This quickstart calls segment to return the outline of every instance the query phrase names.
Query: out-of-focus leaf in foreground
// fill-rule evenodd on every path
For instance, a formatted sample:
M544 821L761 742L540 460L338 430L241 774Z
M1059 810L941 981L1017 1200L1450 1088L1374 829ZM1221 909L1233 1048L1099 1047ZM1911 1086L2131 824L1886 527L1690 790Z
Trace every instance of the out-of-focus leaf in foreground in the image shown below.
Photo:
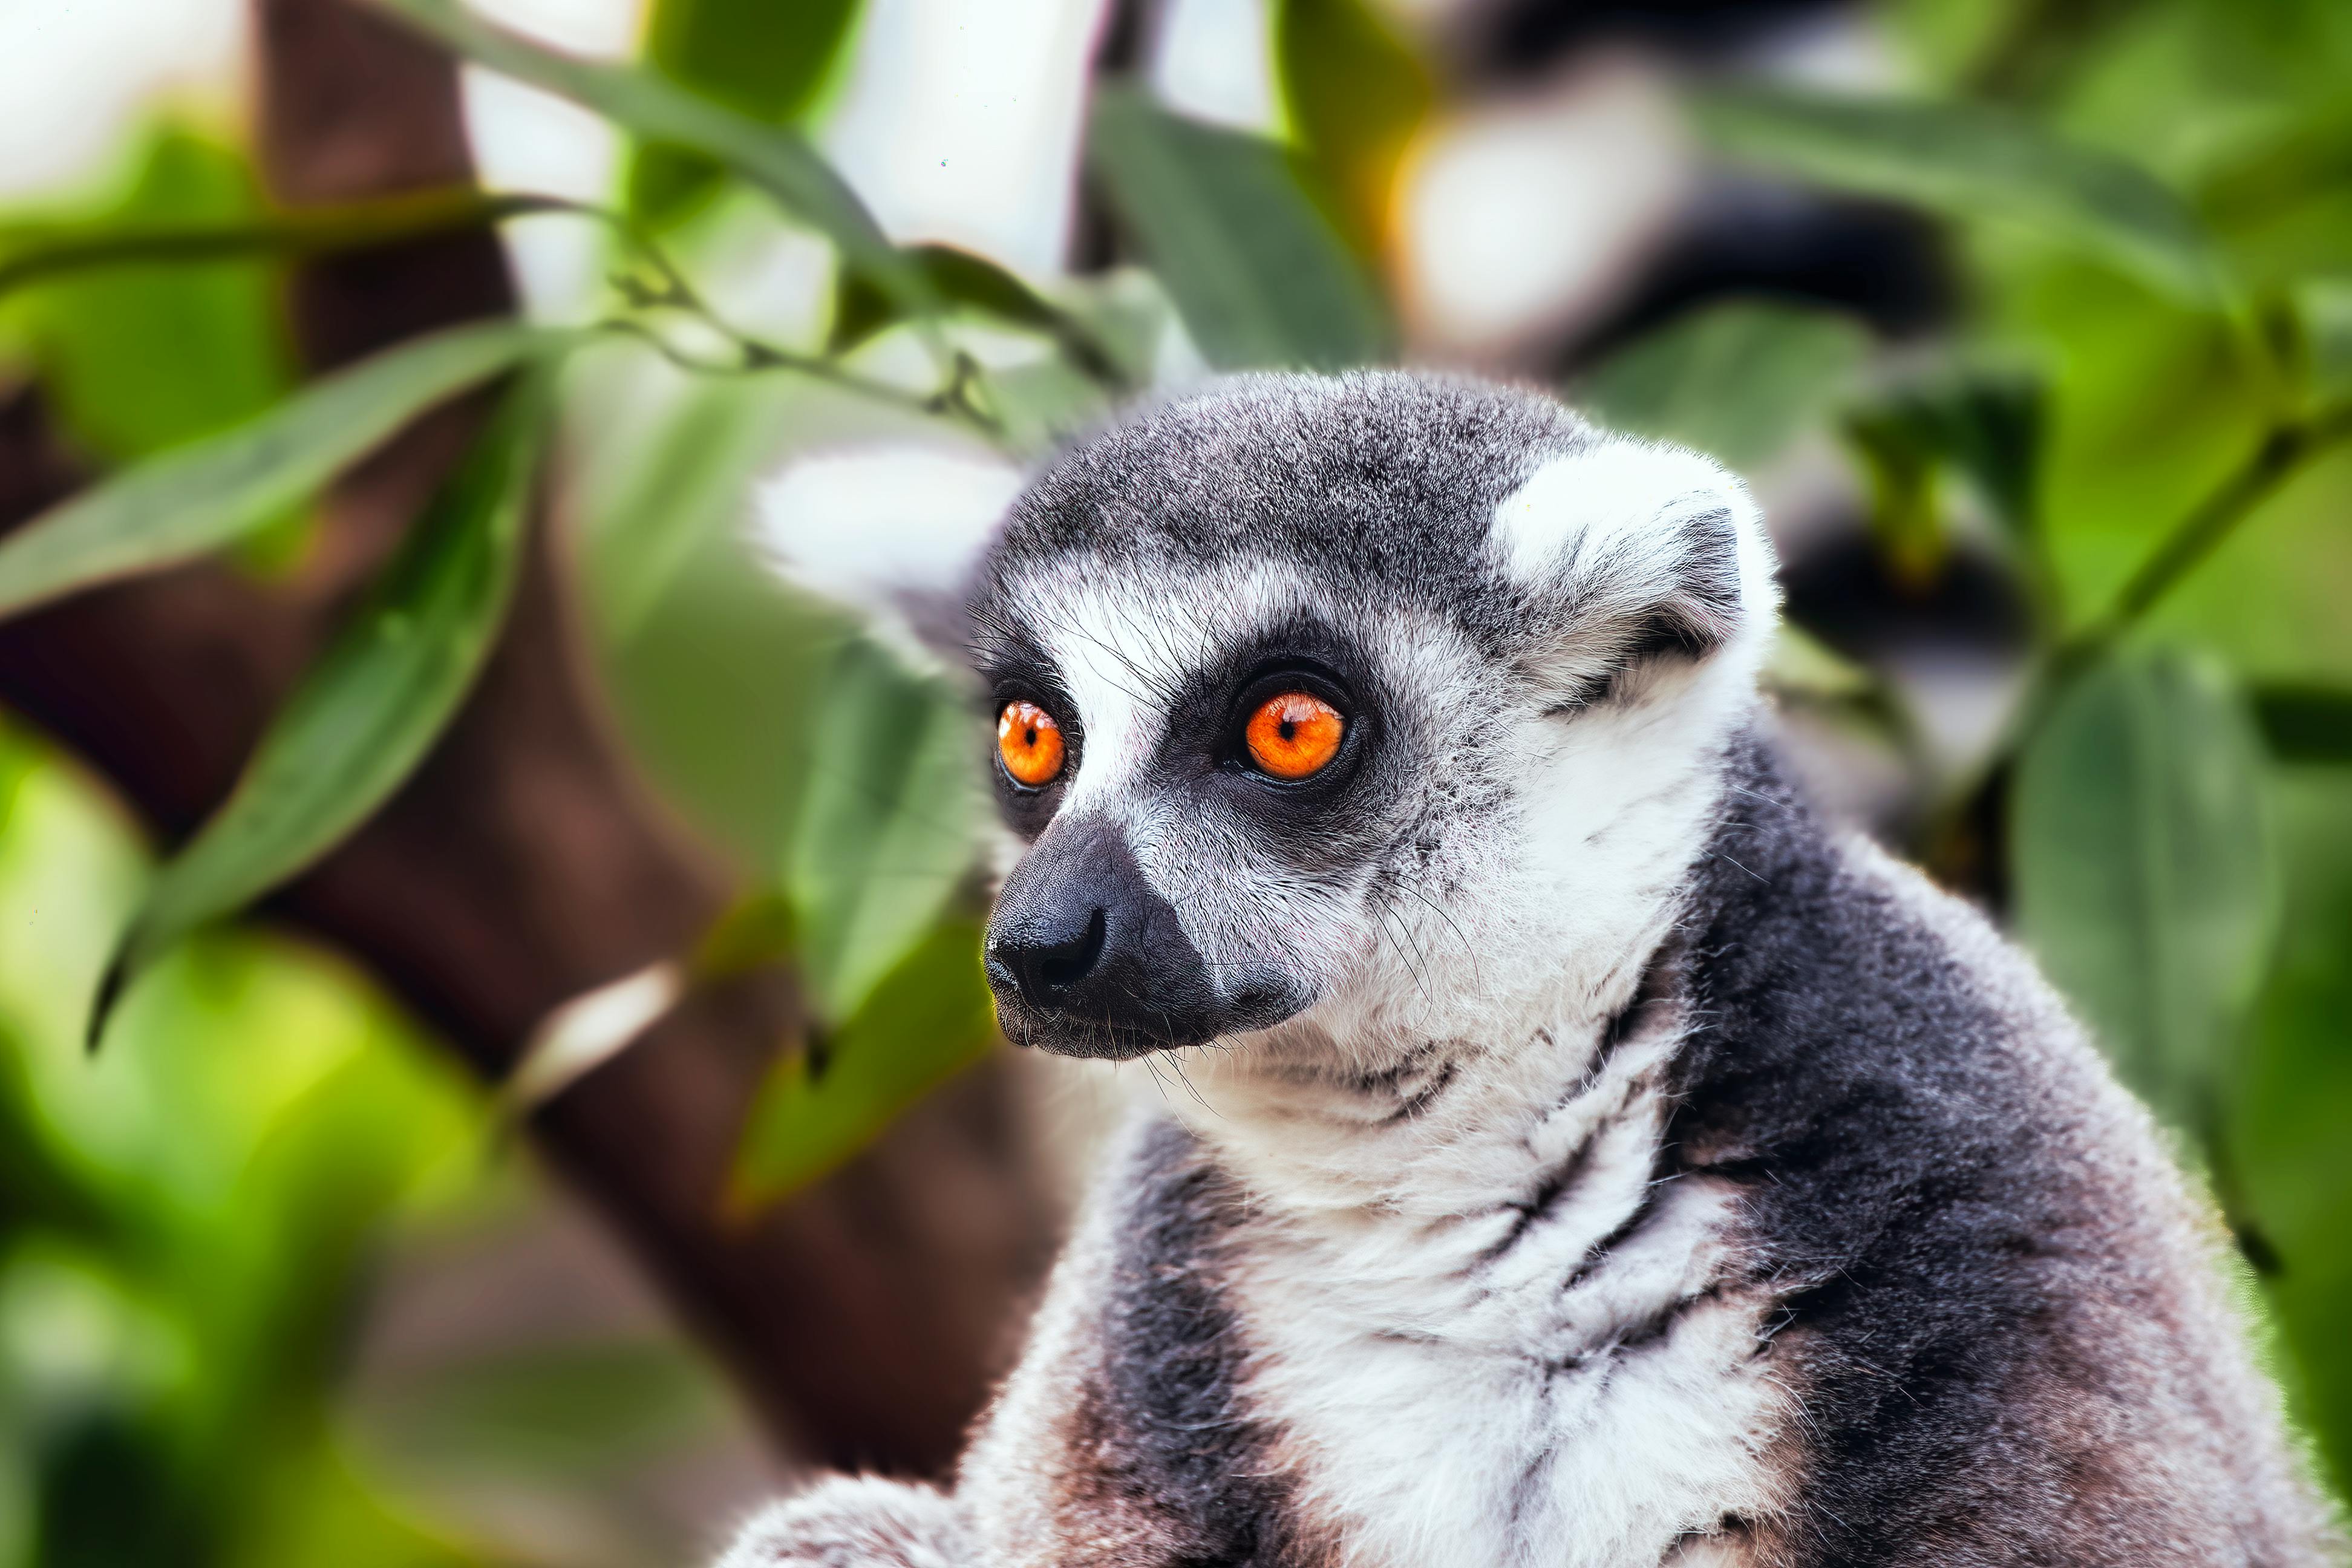
M517 574L530 483L545 423L549 389L543 371L526 377L506 398L468 454L416 523L368 602L275 716L229 798L159 873L118 943L93 1006L88 1037L94 1047L122 989L153 959L188 931L246 903L309 865L361 823L406 778L453 715L494 642Z
M2352 687L2325 685L2317 683L2273 683L2258 687L2251 693L2255 717L2273 756L2283 763L2352 764Z
M1963 220L1999 217L2026 224L2093 250L2150 284L2192 303L2211 304L2221 294L2221 272L2206 236L2187 205L2147 171L2105 151L2061 139L2025 117L1984 105L1834 95L1778 89L1746 88L1709 92L1696 104L1700 125L1726 152L1833 188L1907 202Z
M1076 366L1096 380L1120 385L1126 380L1114 354L1086 322L1045 299L1014 274L980 256L944 244L909 247L904 254L925 274L939 300L951 307L968 307L1011 325L1031 329L1049 338ZM867 279L854 273L845 276L837 298L829 347L836 354L850 352L899 318L889 299Z
M870 1000L838 1030L783 1057L762 1086L751 1114L730 1184L730 1203L746 1209L791 1194L849 1160L909 1104L956 1071L984 1056L995 1037L992 1008L980 966L981 931L972 921L950 921L938 927L873 990Z
M852 267L867 273L908 311L928 310L936 301L923 275L891 245L853 189L797 132L782 125L768 124L635 67L579 58L551 49L482 19L456 0L375 0L449 49L493 71L567 98L652 142L673 144L708 156L832 238Z
M646 22L644 57L662 75L753 119L771 123L792 122L806 110L828 76L859 9L857 0L656 0ZM711 189L722 175L719 165L708 157L669 144L654 143L639 148L630 171L629 200L632 210L656 225L677 216Z
M2330 405L2352 397L2352 276L2308 279L2295 293L2294 307L2305 377L2314 401Z
M820 1016L834 1023L852 1016L932 925L972 863L979 815L978 732L964 707L931 682L912 677L879 645L860 637L846 644L822 679L808 727L813 752L787 868L786 888L802 936L803 971Z
M1221 370L1270 366L1330 369L1388 359L1393 353L1393 332L1372 285L1329 222L1307 195L1285 150L1264 138L1208 126L1170 112L1133 88L1106 87L1097 91L1087 142L1087 165L1123 226L1166 284L1202 354Z
M2022 371L1987 367L1948 367L1884 390L1850 421L1853 432L1877 445L1906 448L1934 466L1950 470L1966 480L1997 521L2021 541L2031 541L2040 527L2039 489L2047 436L2046 389L2041 378Z
M1431 70L1365 0L1283 0L1275 18L1275 45L1283 96L1293 128L1310 163L1329 187L1342 226L1360 254L1376 260L1385 243L1396 174L1413 135L1437 99Z
M2024 751L2016 782L2011 867L2019 930L2061 990L2071 998L2126 1081L2175 1126L2207 1135L2214 1129L2211 1094L2263 975L2274 938L2279 881L2263 781L2261 740L2242 700L2213 666L2177 651L2118 654L2085 671L2062 696Z
M1868 335L1858 322L1833 311L1771 301L1731 300L1695 310L1616 352L1596 367L1576 391L1576 396L1601 423L1630 433L1678 442L1713 454L1737 468L1766 462L1850 386L1869 352Z
M44 393L76 441L108 461L123 462L232 426L267 408L288 390L298 374L269 264L264 260L216 258L202 266L160 261L68 273L34 271L26 295L10 306L21 311ZM128 189L101 213L83 214L79 222L0 235L0 260L17 268L59 232L250 222L267 210L256 174L241 152L168 123L154 132Z
M511 321L492 321L419 337L319 382L248 423L160 455L62 503L0 542L0 616L13 614L57 596L123 576L173 565L231 543L306 498L425 408L563 340L560 335Z

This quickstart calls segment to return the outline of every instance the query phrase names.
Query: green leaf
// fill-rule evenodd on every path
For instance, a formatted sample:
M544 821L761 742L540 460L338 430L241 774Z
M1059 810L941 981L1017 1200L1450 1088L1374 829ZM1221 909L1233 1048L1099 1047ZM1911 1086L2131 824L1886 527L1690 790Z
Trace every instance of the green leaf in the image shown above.
M2352 278L2334 277L2305 280L2294 291L2293 308L2305 387L2314 404L2331 405L2352 397Z
M1128 382L1109 350L1087 323L1043 298L1013 273L977 255L941 244L909 247L904 254L925 274L937 298L947 305L966 307L1049 337L1075 365L1100 383L1123 387ZM900 319L889 298L867 278L854 272L844 274L837 295L828 352L836 355L848 353Z
M1922 461L1957 473L1968 481L1996 519L2019 539L2031 541L2040 529L2039 489L2047 437L2047 389L2041 377L1991 367L1938 371L1885 391L1849 416L1849 430L1868 444L1916 453Z
M2174 1126L2210 1134L2215 1110L2212 1100L2268 962L2275 934L2279 884L2258 733L2243 702L2213 666L2176 652L2123 653L2092 668L2065 690L2023 752L2015 785L2011 851L2018 928L2054 983L2074 1004L2126 1081Z
M784 880L803 936L803 968L820 1017L835 1021L852 1015L937 919L973 861L979 815L978 733L967 708L940 684L911 677L879 644L859 637L845 644L822 682L808 731L816 741Z
M362 1384L354 1403L353 1424L369 1456L406 1477L456 1483L483 1477L604 1477L708 1441L726 1416L726 1396L709 1368L674 1342L623 1340L515 1346Z
M787 1195L841 1165L874 1139L896 1116L934 1086L986 1055L995 1037L993 1010L980 965L981 929L959 920L939 927L896 967L868 1002L836 1034L783 1056L762 1086L751 1112L730 1184L730 1205L743 1211Z
M2272 756L2282 762L2305 763L2352 763L2352 688L2280 683L2257 687L2251 695L2255 717Z
M37 369L68 430L96 454L115 462L131 459L247 419L278 398L297 379L293 350L278 309L274 269L263 262L222 260L202 265L156 263L53 280L23 301ZM241 154L185 131L166 127L154 134L129 192L103 220L111 227L237 222L264 211L257 182Z
M1306 194L1284 149L1262 138L1203 125L1169 113L1131 86L1105 86L1097 92L1087 146L1088 167L1119 221L1165 282L1202 354L1222 370L1272 365L1327 369L1386 359L1394 353L1392 331L1379 297L1340 237Z
M654 142L671 143L707 155L834 239L850 265L869 275L908 313L926 313L937 305L925 278L888 241L856 194L803 137L785 126L768 124L637 68L571 57L485 21L455 0L376 0L379 4L451 50L494 71L566 98Z
M530 375L506 397L466 458L427 508L365 605L277 713L228 799L158 874L117 945L92 1011L89 1039L94 1047L122 989L160 953L197 926L234 910L297 873L341 841L404 782L452 718L486 658L504 616L521 551L528 496L546 420L549 389L544 370Z
M176 564L236 542L307 497L426 407L570 338L508 321L450 329L399 345L315 384L241 426L160 455L58 505L0 542L0 617L100 583Z
M1753 88L1710 92L1695 106L1702 128L1727 152L1833 188L1915 204L1965 221L1996 216L2026 224L2093 251L2151 284L2194 304L2211 304L2221 291L2221 273L2207 237L2187 205L2144 169L2106 152L2058 138L2021 115L1979 104L1845 96Z
M749 117L768 123L791 122L805 113L832 70L859 10L857 0L656 0L646 26L645 58L664 76ZM639 147L629 174L630 210L656 225L674 219L705 195L722 175L716 162L672 144L655 143Z
M1859 323L1836 312L1771 301L1734 300L1694 309L1613 353L1586 377L1574 395L1601 423L1630 433L1673 441L1711 453L1737 468L1768 462L1850 386L1869 353L1869 336Z
M1292 128L1310 166L1328 187L1341 226L1359 254L1371 260L1381 254L1389 226L1395 177L1411 141L1437 99L1432 72L1410 47L1364 0L1282 0L1275 18L1275 50L1283 96Z

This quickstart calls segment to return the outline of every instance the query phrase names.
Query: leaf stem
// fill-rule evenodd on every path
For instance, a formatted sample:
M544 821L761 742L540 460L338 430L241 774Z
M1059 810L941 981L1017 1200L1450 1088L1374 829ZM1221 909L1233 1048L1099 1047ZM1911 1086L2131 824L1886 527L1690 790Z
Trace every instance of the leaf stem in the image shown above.
M670 309L692 315L735 347L736 358L721 363L680 350L645 321L615 317L599 327L635 336L682 368L705 374L743 374L779 370L808 374L870 398L965 423L990 439L1002 439L1003 425L971 395L984 375L966 353L952 353L945 383L936 394L917 394L846 370L834 358L797 353L755 338L721 317L651 235L625 213L592 203L533 192L493 195L462 186L362 204L291 211L246 225L139 227L103 232L19 231L14 237L35 242L0 260L0 294L80 270L147 263L201 262L256 255L329 255L540 216L561 214L604 225L656 278L651 287L624 276L614 282L630 307L642 310Z
M2061 668L2071 668L2108 646L2137 624L2284 483L2314 457L2352 437L2352 403L2309 416L2284 421L2269 430L2253 452L2179 521L2126 584L2105 616L2066 643L2058 656Z

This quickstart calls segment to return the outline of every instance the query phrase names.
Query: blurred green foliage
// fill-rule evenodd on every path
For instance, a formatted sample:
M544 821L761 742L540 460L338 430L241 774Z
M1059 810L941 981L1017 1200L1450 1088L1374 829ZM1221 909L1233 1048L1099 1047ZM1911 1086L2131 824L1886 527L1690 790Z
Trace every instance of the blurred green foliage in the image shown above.
M1823 452L1844 466L1889 581L1924 596L1963 555L1990 561L2031 615L2013 713L1969 747L1922 745L1934 699L1910 673L1794 632L1777 667L1790 705L1813 704L1900 757L1930 864L2011 893L2016 927L2213 1186L2258 1273L2282 1380L2339 1485L2352 1480L2352 10L2328 0L2157 0L2134 7L1892 0L1874 13L1916 91L1850 100L1748 81L1695 85L1692 122L1729 163L1913 207L1938 222L1964 284L1957 319L1925 341L1885 344L1858 318L1782 298L1713 298L1613 352L1567 389L1615 425L1691 442L1759 472ZM1444 64L1359 0L1284 0L1274 36L1287 143L1189 121L1118 81L1097 92L1084 156L1091 188L1147 269L1046 284L952 249L894 247L803 133L858 29L855 1L654 0L642 66L566 60L437 0L391 1L448 47L593 108L641 139L616 199L659 235L614 237L609 315L561 345L516 333L464 374L393 364L373 414L296 396L276 259L161 261L59 274L0 299L0 352L40 382L89 457L121 466L206 437L92 494L111 552L78 544L62 511L0 552L0 603L13 571L45 593L223 546L274 524L400 414L526 353L564 353L560 452L594 651L623 731L655 784L739 869L747 900L702 958L793 963L815 1005L809 1037L782 1042L737 1161L733 1199L755 1206L830 1170L991 1037L977 967L972 715L887 645L751 567L740 521L754 477L797 453L913 437L1032 458L1172 364L1342 366L1391 356L1394 190L1419 133L1454 109ZM499 1553L396 1498L451 1468L591 1473L682 1441L709 1416L708 1381L658 1346L551 1347L403 1389L357 1436L337 1355L383 1236L484 1200L480 1105L362 985L316 955L216 927L158 952L94 1064L76 1049L102 964L148 885L139 855L89 783L20 732L0 735L0 1563L489 1561ZM313 676L398 691L362 760L298 699L257 752L332 808L226 856L207 917L299 870L396 784L456 701L503 595L485 591L438 622L393 583L354 636L399 629ZM263 208L239 149L165 125L109 199L63 218L98 226L249 223ZM832 247L824 320L737 321L688 286L751 245L815 237ZM33 247L49 212L0 224L0 264Z

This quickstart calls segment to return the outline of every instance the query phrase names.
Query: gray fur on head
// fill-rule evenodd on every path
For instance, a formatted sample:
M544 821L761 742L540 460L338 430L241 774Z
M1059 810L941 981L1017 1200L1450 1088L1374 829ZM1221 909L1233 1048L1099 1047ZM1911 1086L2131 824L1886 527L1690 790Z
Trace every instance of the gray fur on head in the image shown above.
M1811 816L1780 776L1754 678L1775 610L1769 545L1740 482L1696 455L1601 434L1540 395L1444 376L1246 377L1135 417L1065 454L971 540L972 658L989 710L1034 703L1066 741L1060 773L1031 785L993 766L1018 850L990 928L990 973L1013 1038L1073 1055L1176 1054L1191 1091L1148 1101L1115 1157L951 1495L837 1483L753 1526L734 1564L1701 1568L2319 1565L2342 1554L2226 1296L2213 1216L2030 964L1969 909ZM1245 752L1244 722L1267 693L1297 691L1345 720L1321 771L1279 778Z

